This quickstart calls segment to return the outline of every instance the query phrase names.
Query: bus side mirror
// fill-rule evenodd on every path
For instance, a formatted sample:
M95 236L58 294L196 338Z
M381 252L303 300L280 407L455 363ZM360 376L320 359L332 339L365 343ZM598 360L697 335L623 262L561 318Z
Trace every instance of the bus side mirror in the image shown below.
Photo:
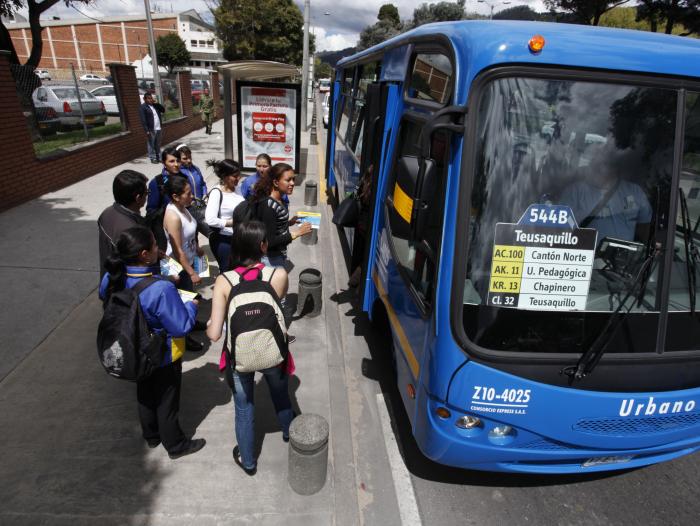
M412 226L412 237L417 240L422 240L431 211L430 206L434 199L435 195L435 191L438 186L436 165L433 159L428 158L421 161L420 172L417 182L416 196L414 202L414 208Z
M420 169L420 162L418 156L404 156L398 159L396 171L396 181L393 188L387 198L389 220L392 236L402 239L408 240L411 236L412 229L411 227L414 210L414 198L416 194L416 186L418 181Z

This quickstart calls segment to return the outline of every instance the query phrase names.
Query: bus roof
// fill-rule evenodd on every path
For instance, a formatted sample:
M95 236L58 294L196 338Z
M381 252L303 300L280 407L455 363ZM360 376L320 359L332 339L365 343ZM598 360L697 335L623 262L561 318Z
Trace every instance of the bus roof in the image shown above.
M689 37L682 37L643 31L557 23L513 21L460 21L428 24L407 32L343 60L338 63L340 67L361 57L371 55L386 48L396 47L422 37L442 35L450 41L454 49L458 64L466 64L471 72L470 77L487 67L498 64L515 63L541 64L696 77L700 77L700 40ZM529 39L536 34L542 35L546 42L543 51L538 54L531 53L528 48Z

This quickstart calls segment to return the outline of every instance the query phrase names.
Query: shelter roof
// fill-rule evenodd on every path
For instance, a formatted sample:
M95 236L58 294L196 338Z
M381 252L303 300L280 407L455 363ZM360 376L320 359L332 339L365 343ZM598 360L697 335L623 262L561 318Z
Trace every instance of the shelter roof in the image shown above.
M256 80L265 80L283 77L288 77L301 74L300 69L296 66L272 61L254 60L244 60L240 61L235 61L217 66L218 71L226 77L237 79Z

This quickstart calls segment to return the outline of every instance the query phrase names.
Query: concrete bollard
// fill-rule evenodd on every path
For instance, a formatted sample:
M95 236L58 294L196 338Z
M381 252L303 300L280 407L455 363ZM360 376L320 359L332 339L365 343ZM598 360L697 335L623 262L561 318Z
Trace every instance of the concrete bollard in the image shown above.
M296 417L292 422L289 430L288 471L288 483L295 492L301 495L311 495L321 490L325 483L327 472L329 425L327 421L319 415L313 414L303 414Z
M313 229L310 233L305 235L301 237L302 243L302 244L307 245L316 245L318 241L318 229Z
M304 202L305 206L316 206L318 201L318 194L317 183L314 181L307 181L305 184L305 193Z
M303 312L308 300L312 300L312 310L305 315L311 317L317 316L321 313L322 303L322 276L319 270L308 268L300 272L299 276L297 309L300 316Z

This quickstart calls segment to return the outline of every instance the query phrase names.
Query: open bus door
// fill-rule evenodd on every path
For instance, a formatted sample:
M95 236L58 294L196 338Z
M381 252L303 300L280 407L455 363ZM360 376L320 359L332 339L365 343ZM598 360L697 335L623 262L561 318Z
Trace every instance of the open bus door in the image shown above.
M365 310L370 309L366 303L371 304L374 298L368 298L367 290L372 284L366 280L372 274L370 266L373 259L371 239L372 239L372 225L374 221L375 207L379 176L381 172L381 160L388 88L385 84L374 83L367 86L367 99L365 109L365 123L363 131L361 157L360 173L365 174L368 170L372 170L370 201L373 205L369 207L367 222L367 230L362 247L356 247L363 251L361 269L360 301Z

